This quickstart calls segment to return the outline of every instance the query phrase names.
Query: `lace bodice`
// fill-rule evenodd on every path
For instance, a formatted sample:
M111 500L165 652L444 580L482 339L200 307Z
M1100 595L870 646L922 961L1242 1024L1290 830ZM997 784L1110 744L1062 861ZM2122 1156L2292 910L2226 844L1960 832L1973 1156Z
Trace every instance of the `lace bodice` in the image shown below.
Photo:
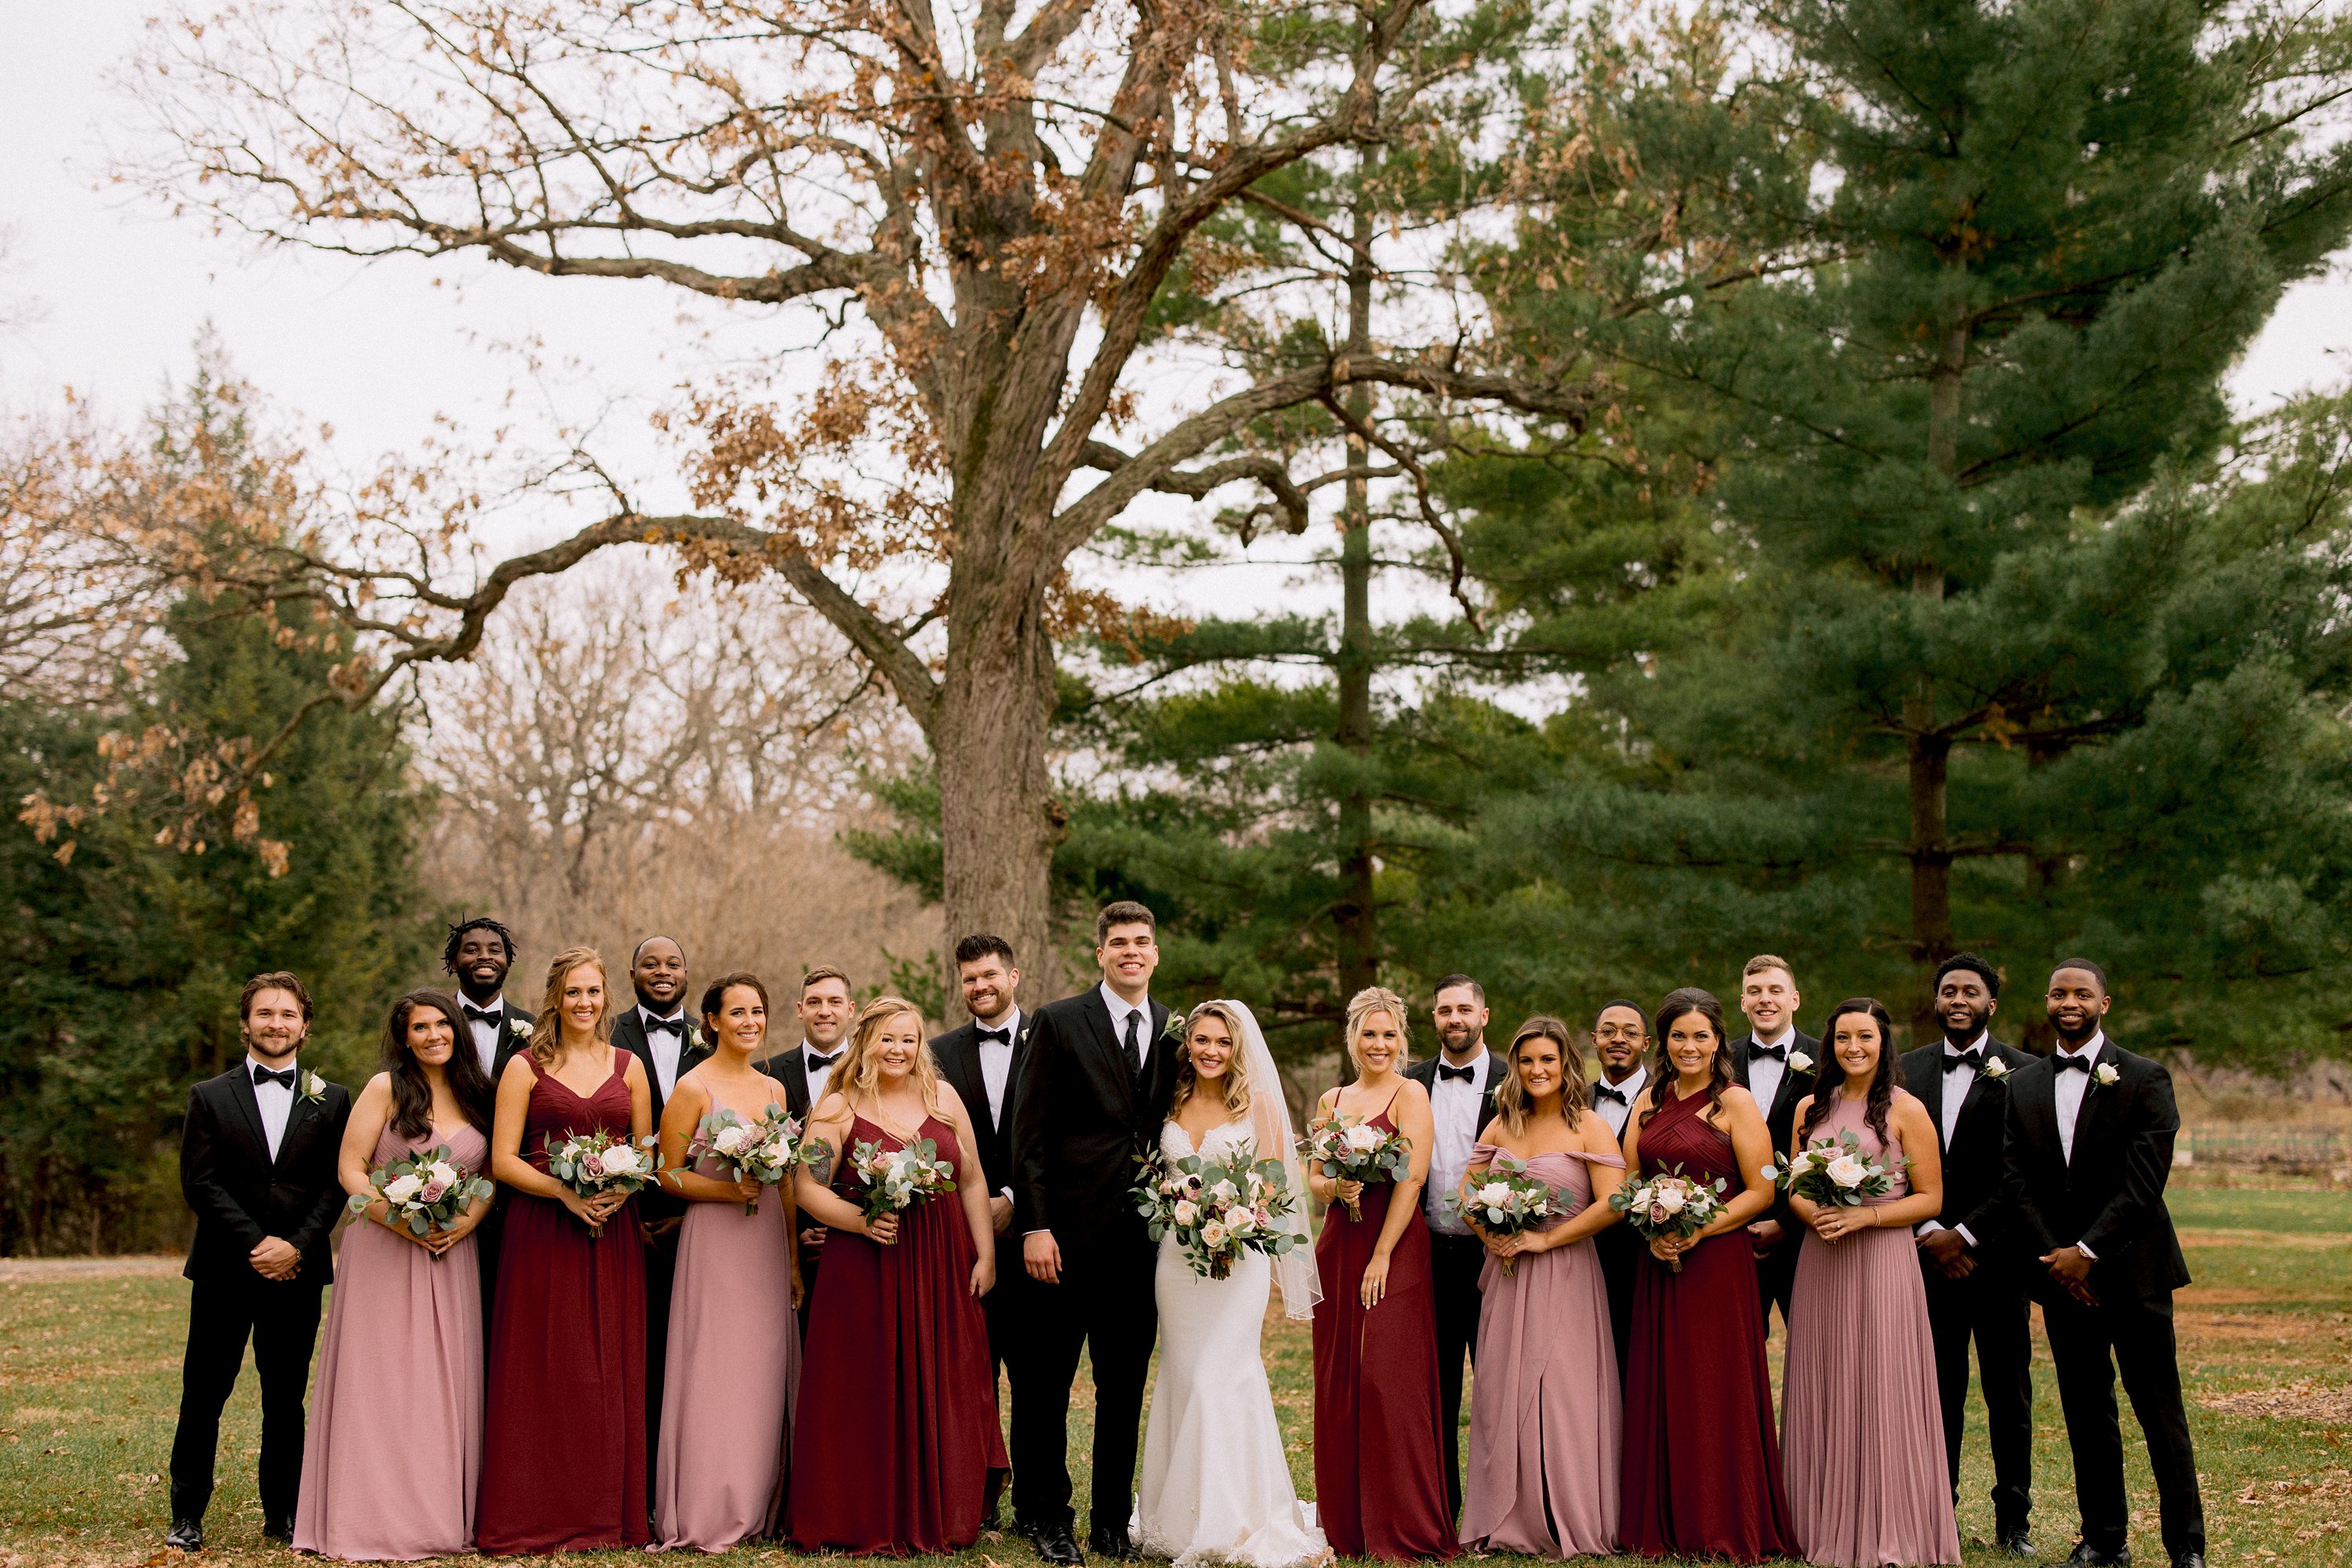
M1194 1145L1186 1131L1175 1121L1171 1120L1163 1124L1160 1143L1163 1152L1171 1162L1196 1154L1213 1160L1226 1160L1255 1145L1251 1131L1246 1123L1239 1121L1229 1122L1212 1128L1200 1145Z

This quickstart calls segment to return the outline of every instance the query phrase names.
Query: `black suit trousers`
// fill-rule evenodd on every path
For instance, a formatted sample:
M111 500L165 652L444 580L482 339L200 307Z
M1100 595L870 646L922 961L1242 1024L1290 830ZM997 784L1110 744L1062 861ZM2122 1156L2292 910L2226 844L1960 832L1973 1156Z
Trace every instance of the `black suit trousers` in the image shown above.
M1788 1326L1795 1276L1805 1228L1783 1209L1775 1212L1783 1228L1779 1243L1755 1261L1762 1330L1769 1337L1772 1307L1778 1303L1784 1329Z
M648 1237L644 1251L646 1287L646 1349L645 1410L646 1431L645 1449L647 1470L647 1499L656 1496L659 1435L661 1428L670 1308L683 1216L671 1217L665 1228Z
M1089 1357L1095 1391L1090 1529L1124 1531L1130 1515L1145 1387L1157 1333L1155 1282L1156 1251L1139 1237L1104 1245L1073 1266L1066 1254L1059 1284L1026 1279L1023 1285L1025 1332L1015 1376L1011 1439L1014 1517L1025 1524L1041 1527L1073 1523L1073 1484L1066 1463L1068 1398L1082 1351Z
M2158 1491L2162 1542L2170 1556L2204 1549L2204 1524L2191 1438L2186 1419L2169 1295L2152 1301L2109 1301L2092 1309L2067 1298L2044 1301L2044 1318L2071 1447L2084 1542L2108 1552L2126 1546L2129 1518L2115 1384L2118 1373L2143 1431Z
M2029 1305L2022 1283L2012 1274L1981 1266L1967 1278L1954 1281L1923 1259L1923 1277L1936 1361L1948 1472L1956 1503L1958 1496L1960 1453L1970 1377L1969 1346L1974 1342L1996 1481L1990 1492L1998 1534L2025 1528L2032 1503L2032 1400Z
M1462 1502L1459 1434L1465 1357L1475 1363L1483 1297L1478 1281L1487 1255L1476 1237L1431 1230L1433 1289L1438 1355L1440 1413L1445 1466L1444 1478L1449 1508L1457 1519Z
M1596 1256L1601 1267L1611 1316L1612 1335L1622 1393L1630 1358L1632 1308L1638 1258L1647 1246L1629 1224L1618 1223L1601 1230L1592 1239Z
M266 1521L292 1523L303 1465L306 1394L319 1324L324 1281L314 1278L276 1282L252 1274L248 1279L205 1278L193 1282L178 1423L170 1460L172 1517L202 1521L213 1493L221 1414L240 1373L247 1342L251 1341L261 1391L262 1422L257 1482Z

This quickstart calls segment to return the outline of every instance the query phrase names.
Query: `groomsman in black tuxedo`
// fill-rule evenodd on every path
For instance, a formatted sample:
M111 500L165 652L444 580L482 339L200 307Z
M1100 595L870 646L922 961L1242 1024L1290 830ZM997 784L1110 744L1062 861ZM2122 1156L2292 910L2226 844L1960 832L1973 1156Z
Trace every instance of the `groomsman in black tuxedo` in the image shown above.
M245 1058L191 1089L184 1119L180 1178L197 1226L184 1274L193 1283L178 1424L170 1461L172 1521L166 1544L191 1552L203 1546L202 1522L212 1494L220 1417L251 1340L263 1396L258 1486L268 1539L290 1542L303 1460L306 1392L324 1288L332 1275L329 1239L345 1201L336 1167L351 1097L298 1061L313 1017L311 999L297 976L280 972L254 976L239 998Z
M528 1047L535 1016L505 999L502 989L519 951L512 932L497 920L484 916L465 920L450 927L443 953L443 969L457 981L469 1040L495 1089L509 1060ZM489 1321L507 1203L496 1202L474 1232L485 1326Z
M1801 1000L1788 961L1769 953L1752 957L1744 968L1739 1006L1750 1022L1750 1032L1730 1043L1735 1080L1749 1089L1763 1112L1775 1155L1787 1153L1798 1103L1812 1089L1821 1041L1798 1029L1795 1021ZM1803 1228L1793 1222L1782 1198L1765 1215L1748 1227L1756 1261L1761 1312L1769 1333L1771 1305L1777 1302L1786 1325Z
M1942 1213L1919 1226L1916 1239L1935 1347L1948 1470L1956 1503L1970 1369L1969 1343L1975 1342L1995 1475L1992 1494L1998 1545L2011 1557L2033 1557L2027 1522L2032 1500L2032 1412L2030 1322L2024 1279L2006 1246L2005 1176L2009 1079L2036 1058L1991 1037L1989 1026L1999 1003L2000 977L1989 963L1970 952L1946 958L1934 977L1935 1003L1943 1038L1902 1056L1904 1081L1939 1128L1944 1188Z
M1622 1141L1632 1104L1649 1082L1645 1060L1646 1020L1639 1005L1620 998L1603 1005L1596 1017L1592 1030L1593 1052L1600 1065L1600 1077L1587 1089L1590 1106ZM1632 1301L1640 1241L1631 1226L1620 1224L1608 1226L1593 1237L1596 1256L1603 1269L1622 1386L1629 1359Z
M2162 1541L2175 1568L2203 1568L2204 1522L2178 1365L2171 1295L2190 1281L2164 1200L2179 1121L2169 1073L2155 1061L2123 1049L2103 1034L2109 1004L2105 973L2088 959L2068 958L2052 974L2044 1002L2059 1048L2013 1073L2010 1082L2005 1179L2033 1296L2042 1305L2073 1455L2082 1534L2070 1563L2128 1563L2128 1511L2115 1383L2118 1371L2144 1434L2158 1493Z
M1486 1048L1483 1034L1490 1017L1482 986L1468 974L1454 973L1438 980L1433 994L1433 1017L1440 1055L1409 1065L1404 1073L1428 1090L1434 1126L1434 1144L1422 1205L1431 1234L1433 1285L1447 1500L1454 1516L1460 1514L1461 1492L1458 1433L1465 1360L1475 1358L1481 1300L1478 1279L1486 1258L1484 1247L1446 1202L1458 1192L1478 1135L1495 1116L1494 1095L1505 1065Z
M637 1005L614 1019L613 1045L640 1058L651 1094L651 1116L656 1131L678 1079L711 1054L687 1005L688 969L679 942L664 935L644 939L633 952L629 973ZM638 1217L645 1244L646 1305L646 1447L649 1500L654 1491L666 1367L668 1319L685 1202L653 1184L638 1194Z
M783 1083L789 1113L805 1125L814 1105L823 1100L833 1070L845 1048L845 1039L856 1016L846 973L831 965L818 965L804 973L796 1006L803 1043L760 1061L759 1069ZM826 1231L823 1226L806 1226L800 1231L798 1250L803 1289L799 1317L804 1333L813 1306Z
M938 1069L977 1119L976 1135L997 1243L997 1284L983 1300L992 1360L992 1387L998 1370L1010 1367L1016 1431L1023 1418L1024 1378L1014 1353L1026 1306L1021 1237L1013 1228L1012 1088L1030 1024L1014 1001L1021 978L1010 943L1001 937L977 933L961 939L955 952L962 998L971 1021L929 1041Z
M1148 995L1158 956L1155 917L1140 903L1118 900L1099 911L1095 928L1100 984L1040 1009L1020 1058L1013 1095L1014 1226L1022 1235L1027 1331L1019 1356L1027 1398L1015 1399L1012 1447L1015 1522L1050 1563L1078 1564L1066 1449L1067 1402L1082 1351L1089 1355L1096 1391L1089 1546L1106 1557L1133 1557L1128 1531L1145 1385L1157 1332L1154 1247L1129 1196L1139 1155L1155 1147L1171 1100L1180 1042L1171 1037L1168 1010Z

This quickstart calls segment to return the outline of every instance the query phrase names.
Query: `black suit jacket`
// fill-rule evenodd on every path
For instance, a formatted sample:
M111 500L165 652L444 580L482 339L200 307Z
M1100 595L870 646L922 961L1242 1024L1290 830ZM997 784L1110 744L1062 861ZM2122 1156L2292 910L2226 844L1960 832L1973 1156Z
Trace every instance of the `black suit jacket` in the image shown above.
M1004 1091L1002 1116L992 1118L979 1057L978 1026L971 1021L931 1039L929 1044L937 1070L952 1086L971 1117L988 1192L992 1196L1014 1185L1012 1139L1014 1095L1023 1057L1034 1026L1034 1015L1022 1013L1012 1045L1013 1056ZM1017 1234L1008 1231L1006 1237L1017 1241Z
M797 1045L753 1064L757 1070L781 1082L785 1089L785 1110L793 1117L805 1124L812 1111L804 1046ZM846 1041L839 1049L845 1050Z
M2075 1122L2071 1163L2063 1156L2057 1122L2053 1058L2036 1058L2010 1077L2004 1177L2015 1223L2012 1242L2039 1295L2053 1300L2059 1289L2033 1260L2063 1247L2082 1243L2095 1255L2088 1286L2103 1300L2161 1301L2190 1281L2164 1200L2179 1121L2169 1073L2161 1064L2123 1049L2110 1038L2101 1043ZM2113 1066L2117 1080L2110 1086L2095 1082L2097 1068Z
M1771 1105L1760 1105L1776 1162L1789 1152L1798 1102L1814 1091L1822 1057L1821 1041L1797 1027L1788 1044L1791 1056L1801 1052L1812 1059L1802 1071L1791 1063L1784 1069ZM1743 1088L1749 1087L1749 1051L1756 1042L1751 1032L1730 1042L1734 1079ZM1773 1250L1801 1243L1802 1227L1791 1224L1785 1195L1776 1195L1772 1207L1761 1217L1781 1220L1785 1232ZM1658 1081L1654 1070L1651 1080Z
M2033 1056L1988 1037L1985 1062L1998 1061L2008 1067L2010 1077L1996 1079L1979 1067L1958 1113L1950 1140L1942 1145L1943 1205L1937 1220L1947 1228L1967 1227L1982 1263L2007 1259L2002 1239L2008 1227L2006 1194L2006 1154L2009 1088L2016 1074L2034 1063ZM1947 1077L1942 1068L1946 1046L1940 1037L1935 1043L1905 1053L1899 1060L1905 1087L1922 1101L1941 1139Z
M494 1093L509 1062L517 1055L528 1051L530 1041L530 1031L536 1019L534 1015L501 998L505 1010L505 1025L495 1054L490 1074ZM470 1023L465 1037L465 1044L471 1045ZM522 1026L519 1033L515 1026L519 1024Z
M340 1147L352 1103L344 1088L327 1082L315 1100L295 1094L275 1161L271 1159L249 1067L242 1058L231 1069L192 1088L184 1118L180 1165L184 1194L197 1218L195 1235L183 1274L191 1280L257 1280L247 1256L267 1236L279 1237L302 1253L301 1282L323 1285L331 1279L331 1236L346 1200L337 1174Z
M1139 1079L1113 1032L1109 1011L1097 986L1045 1006L1037 1015L1016 1067L1012 1134L1016 1232L1051 1230L1067 1265L1093 1254L1126 1247L1140 1254L1150 1247L1144 1223L1128 1195L1137 1177L1137 1161L1155 1146L1172 1096L1178 1044L1167 1037L1168 1010L1155 1000L1149 1003L1150 1048Z
M1505 1071L1501 1054L1491 1047L1487 1049L1484 1077L1479 1083L1480 1100L1477 1128L1481 1135L1496 1115L1495 1095ZM1433 1098L1436 1082L1435 1073L1442 1057L1433 1056L1411 1064L1405 1068L1403 1076L1421 1084Z
M614 1022L613 1045L638 1057L649 1089L652 1126L657 1135L668 1099L662 1088L641 1012L634 1005ZM685 1201L663 1190L656 1184L649 1184L638 1194L640 1216L648 1225L682 1218L687 1207ZM690 1018L681 1043L676 1077L679 1079L711 1056L712 1048Z

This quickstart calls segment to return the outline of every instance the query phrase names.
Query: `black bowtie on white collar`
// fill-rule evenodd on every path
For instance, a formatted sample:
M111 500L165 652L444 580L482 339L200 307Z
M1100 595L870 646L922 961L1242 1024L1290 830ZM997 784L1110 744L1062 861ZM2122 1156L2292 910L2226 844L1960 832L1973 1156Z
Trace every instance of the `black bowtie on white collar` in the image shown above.
M659 1018L647 1016L644 1017L644 1026L648 1034L655 1031L666 1031L677 1036L683 1040L686 1025L682 1013L667 1018Z
M837 1051L832 1055L807 1054L804 1058L804 1068L809 1071L828 1070L840 1059L842 1052Z
M252 1072L254 1085L257 1088L264 1084L275 1083L291 1089L296 1083L296 1069L291 1067L275 1071L255 1063Z
M1751 1044L1749 1054L1751 1059L1758 1058L1771 1058L1786 1063L1790 1046L1785 1042L1776 1045Z
M2095 1052L2085 1051L2078 1055L2070 1055L2063 1052L2053 1054L2053 1070L2060 1071L2076 1070L2086 1073L2090 1072Z
M499 1024L503 1016L503 1008L487 1010L476 1007L469 1003L461 1003L461 1008L468 1021L495 1026Z
M1472 1081L1475 1075L1475 1068L1472 1066L1455 1067L1440 1061L1436 1069L1441 1080Z
M976 1026L976 1038L980 1043L1011 1044L1013 1032L1010 1026L998 1029L992 1029Z
M1981 1069L1985 1052L1982 1047L1976 1047L1965 1050L1956 1051L1947 1048L1943 1060L1943 1069L1948 1073L1966 1067L1974 1069Z
M1613 1100L1622 1106L1629 1103L1626 1090L1622 1088L1611 1085L1605 1082L1596 1082L1592 1087L1592 1098L1596 1105L1602 1098Z

